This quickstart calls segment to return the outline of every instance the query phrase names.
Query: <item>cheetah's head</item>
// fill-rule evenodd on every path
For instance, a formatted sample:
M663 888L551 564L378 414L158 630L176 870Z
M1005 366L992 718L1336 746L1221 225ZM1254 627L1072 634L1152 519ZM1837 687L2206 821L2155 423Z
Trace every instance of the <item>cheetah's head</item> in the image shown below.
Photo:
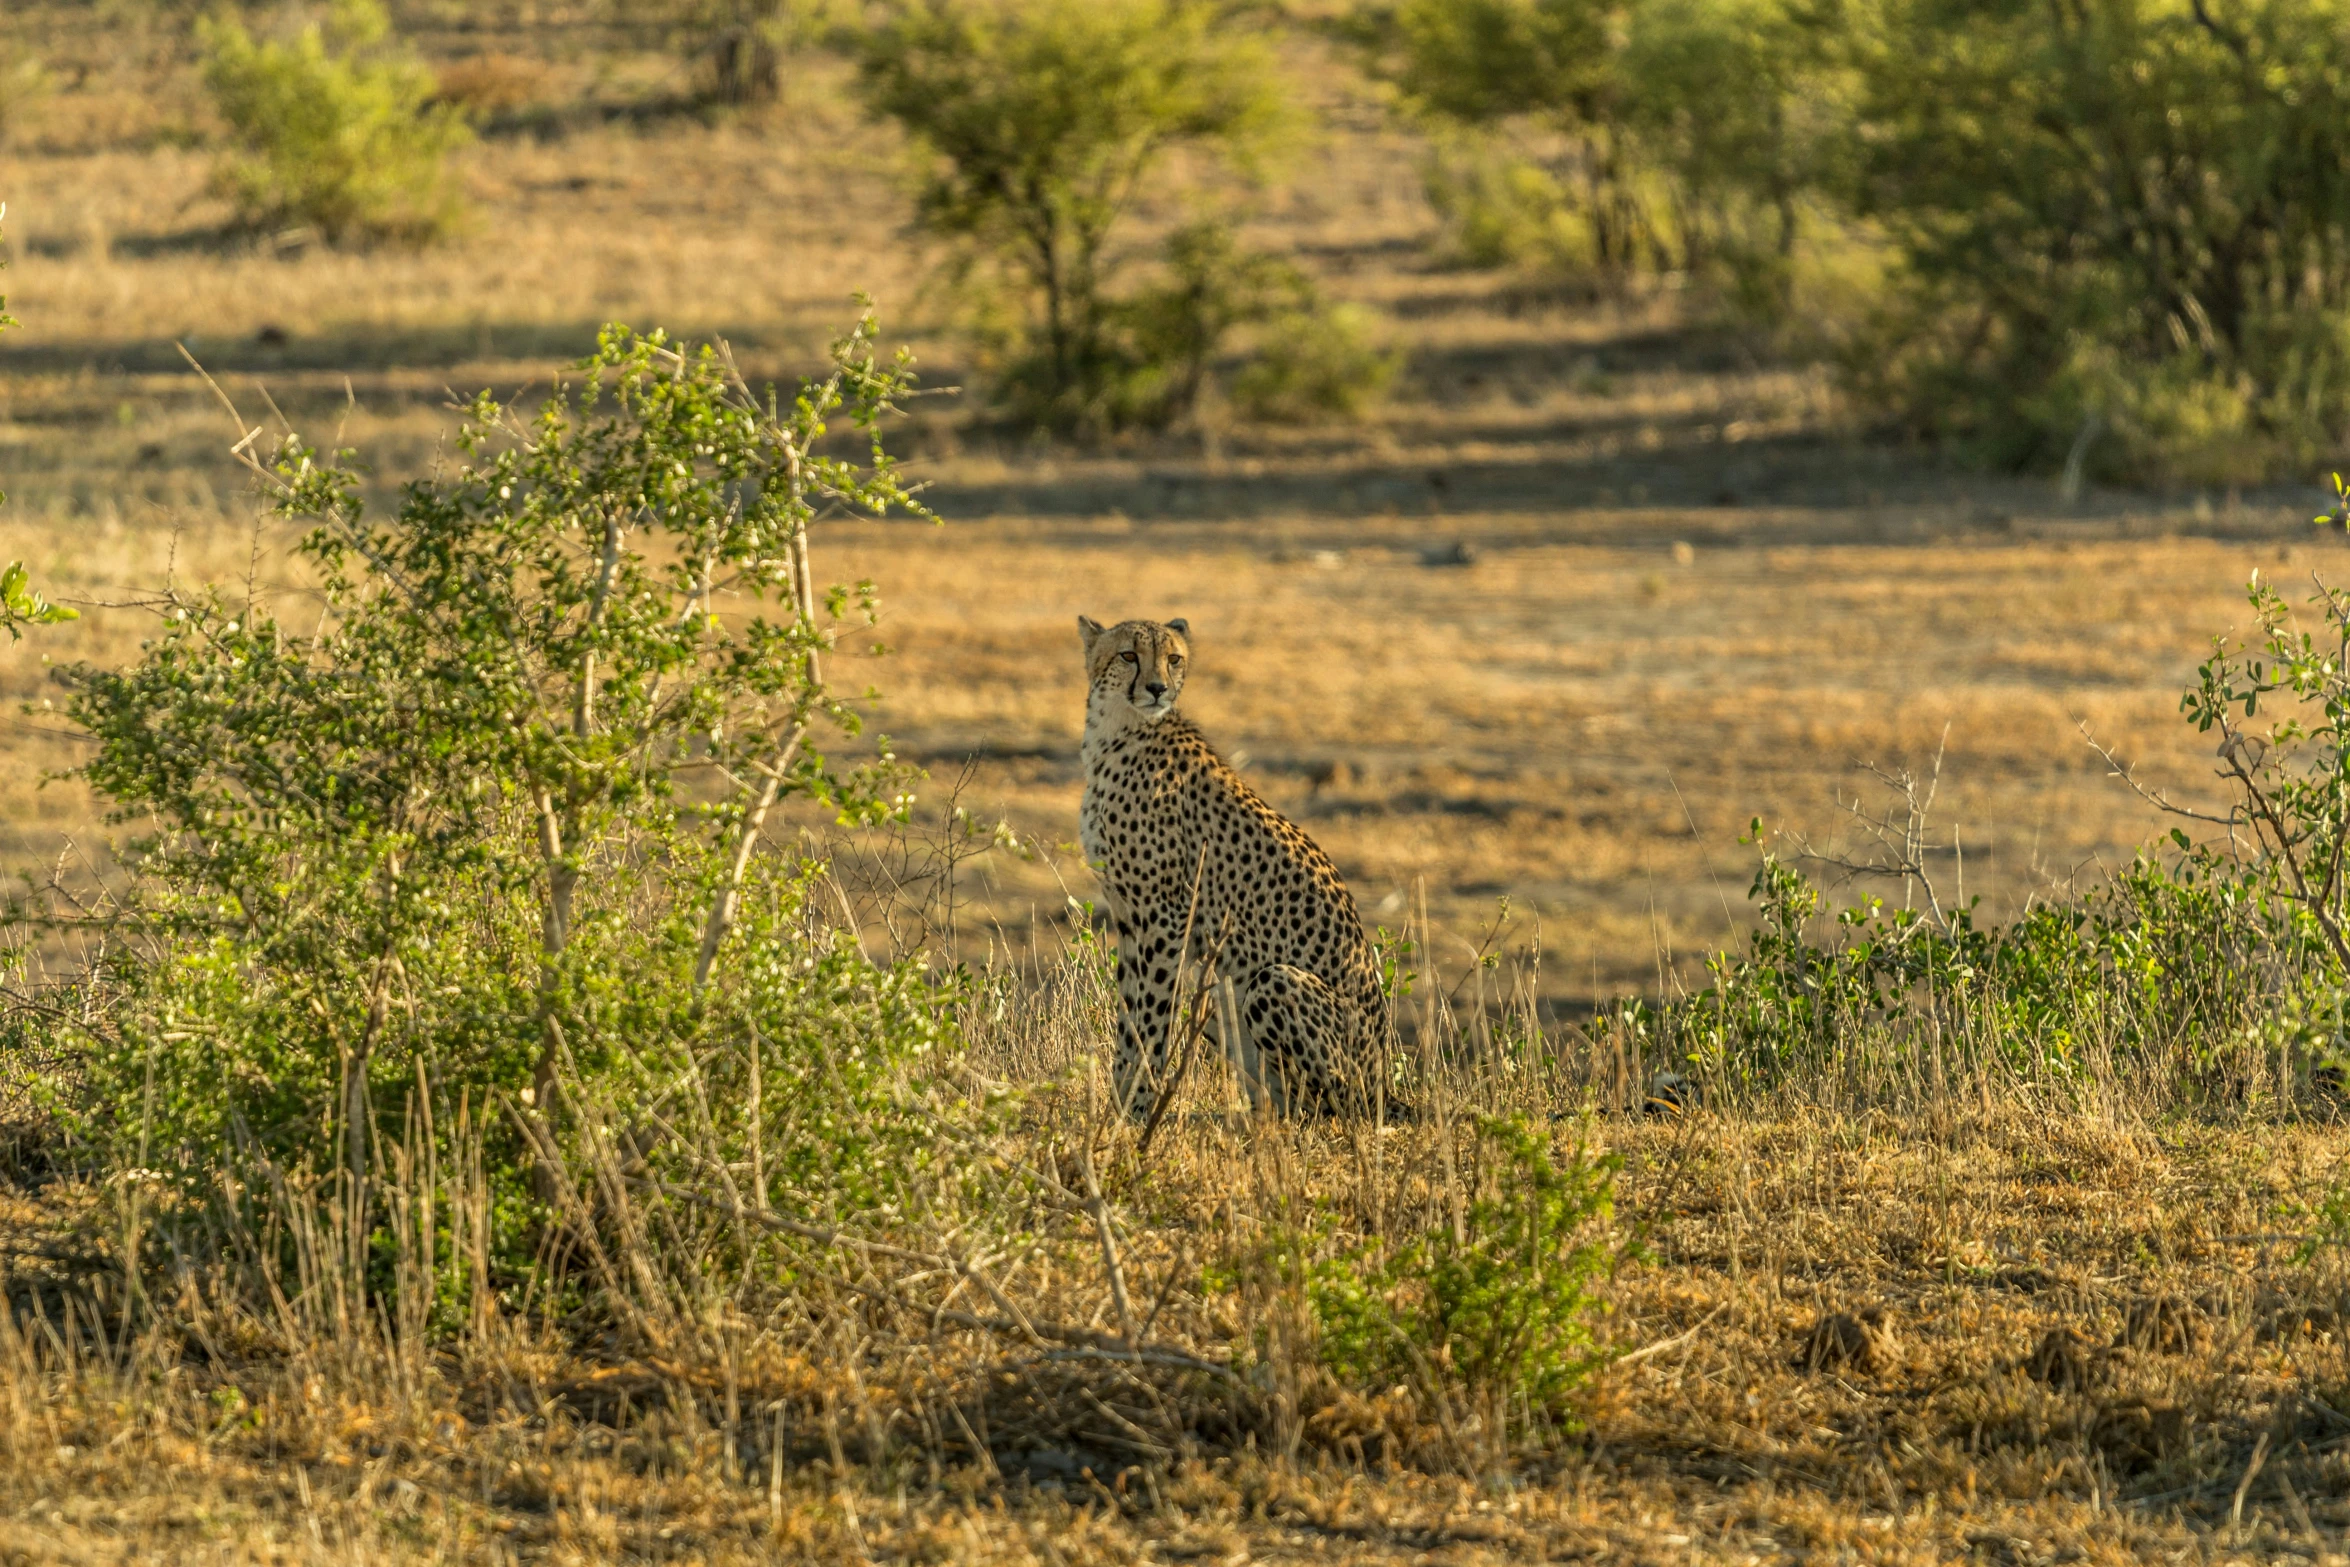
M1090 701L1105 700L1116 717L1153 722L1172 711L1182 688L1188 661L1188 622L1180 618L1162 622L1130 620L1106 628L1088 617L1078 617L1091 691Z

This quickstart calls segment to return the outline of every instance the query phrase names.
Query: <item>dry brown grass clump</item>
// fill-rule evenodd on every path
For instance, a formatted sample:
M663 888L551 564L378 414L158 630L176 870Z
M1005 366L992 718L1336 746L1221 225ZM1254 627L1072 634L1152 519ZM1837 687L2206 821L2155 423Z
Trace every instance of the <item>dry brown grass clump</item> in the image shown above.
M1076 1246L998 1281L1050 1337L1027 1344L816 1287L798 1312L704 1322L697 1345L634 1354L511 1322L422 1359L361 1329L340 1343L180 1304L128 1333L116 1286L21 1262L0 1349L0 1498L13 1548L47 1560L202 1548L221 1560L421 1559L433 1553L586 1561L815 1559L862 1550L878 1560L1126 1560L1142 1548L1211 1559L1317 1550L1396 1560L1442 1546L1465 1562L1611 1549L1662 1558L1740 1560L1848 1547L1870 1560L1977 1553L2034 1561L2193 1549L2198 1538L2256 1554L2337 1549L2349 1520L2342 1397L2350 1362L2331 1328L2271 1333L2280 1300L2313 1307L2343 1282L2237 1230L2280 1187L2344 1152L2337 1134L2270 1128L2218 1136L2124 1132L2133 1156L2036 1198L2007 1121L1914 1123L1846 1117L1726 1118L1704 1113L1680 1127L1608 1122L1595 1135L1626 1158L1625 1211L1652 1226L1656 1258L1614 1288L1620 1346L1655 1345L1596 1384L1582 1434L1515 1473L1447 1478L1444 1441L1411 1389L1283 1394L1310 1366L1248 1355L1238 1387L1216 1372L1091 1355L1058 1337L1092 1315L1116 1345L1105 1276ZM1168 1141L1161 1168L1115 1179L1130 1276L1163 1293L1149 1342L1210 1347L1215 1309L1181 1268L1259 1204L1263 1151L1194 1115ZM2209 1299L2212 1337L2190 1352L2096 1349L2150 1299ZM1296 1144L1306 1193L1343 1201L1364 1196L1341 1146L1267 1127L1256 1137ZM69 1257L52 1204L13 1211L20 1236ZM1071 1099L1054 1097L1026 1135L1068 1135ZM1438 1172L1400 1153L1393 1173L1408 1189ZM1821 1294L1872 1305L1821 1314Z
M1855 1314L1838 1312L1821 1316L1806 1337L1801 1359L1805 1369L1815 1372L1849 1369L1865 1376L1877 1376L1895 1368L1899 1357L1899 1338L1893 1321L1882 1307L1870 1306Z

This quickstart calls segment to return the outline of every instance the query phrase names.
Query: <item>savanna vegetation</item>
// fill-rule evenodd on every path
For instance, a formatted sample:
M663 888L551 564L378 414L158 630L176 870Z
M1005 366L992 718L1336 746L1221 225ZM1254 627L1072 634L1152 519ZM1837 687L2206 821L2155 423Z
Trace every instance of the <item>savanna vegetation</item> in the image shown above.
M2321 5L1506 0L1242 9L1181 0L857 5L638 0L551 11L346 2L308 13L54 5L0 25L0 159L21 328L0 352L11 866L0 1018L8 1256L0 1336L0 1548L29 1558L1108 1561L1282 1557L2025 1560L2339 1555L2350 1520L2345 1007L2350 973L2350 594L2337 584L2343 503L2305 483L2335 454L2340 21ZM1253 780L1332 849L1380 933L1412 1125L1253 1120L1223 1063L1211 972L1186 983L1174 1082L1142 1122L1112 1112L1103 1067L1115 976L1071 827L1078 611L1191 615L1202 659L1187 699Z

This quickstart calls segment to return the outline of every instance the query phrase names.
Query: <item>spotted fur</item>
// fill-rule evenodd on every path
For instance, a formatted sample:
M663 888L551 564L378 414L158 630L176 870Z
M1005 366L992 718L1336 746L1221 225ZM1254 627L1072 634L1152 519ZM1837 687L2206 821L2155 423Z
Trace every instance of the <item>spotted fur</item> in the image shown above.
M1098 874L1117 940L1120 1018L1113 1070L1114 1093L1130 1115L1148 1115L1166 1078L1179 972L1194 973L1211 958L1232 989L1227 1040L1254 1098L1284 1112L1397 1115L1384 1087L1394 1028L1376 957L1351 896L1326 853L1255 793L1175 706L1188 668L1188 623L1131 621L1108 627L1079 618L1090 685L1083 741L1082 848Z

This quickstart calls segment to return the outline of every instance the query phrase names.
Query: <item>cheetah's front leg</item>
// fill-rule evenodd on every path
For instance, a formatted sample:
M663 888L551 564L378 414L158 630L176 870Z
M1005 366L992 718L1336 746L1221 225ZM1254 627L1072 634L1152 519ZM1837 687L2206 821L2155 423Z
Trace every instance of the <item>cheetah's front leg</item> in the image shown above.
M1152 1113L1166 1084L1180 935L1149 922L1119 922L1116 927L1118 939L1119 1036L1113 1060L1113 1095L1122 1112L1135 1119L1145 1119Z

